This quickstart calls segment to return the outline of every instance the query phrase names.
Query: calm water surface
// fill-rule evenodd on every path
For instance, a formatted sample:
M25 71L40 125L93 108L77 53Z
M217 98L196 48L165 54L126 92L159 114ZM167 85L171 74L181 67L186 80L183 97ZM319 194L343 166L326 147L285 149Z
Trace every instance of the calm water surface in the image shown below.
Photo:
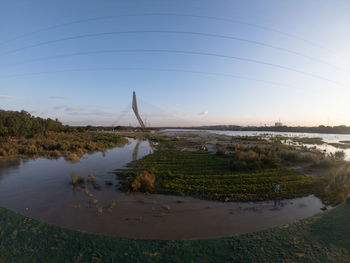
M350 134L334 134L312 133L307 133L285 132L270 132L248 131L208 131L213 133L234 136L246 136L267 135L276 136L297 137L305 138L306 137L313 138L317 137L322 138L323 141L327 143L338 143L341 141L350 141ZM345 160L350 161L350 149L343 149L335 147L331 145L325 144L321 145L311 144L304 144L305 146L310 147L315 147L320 150L329 153L334 153L337 151L344 151L345 155Z
M322 138L323 141L327 143L338 143L341 141L350 141L350 134L334 134L312 133L308 133L286 132L282 132L260 131L234 131L212 130L201 130L179 129L167 129L167 131L193 131L191 132L199 131L203 131L218 134L233 136L258 136L262 135L277 136L296 137L300 137L304 138L307 137L312 138L317 137ZM310 147L315 147L320 150L329 153L334 153L337 151L344 151L345 155L345 160L350 161L350 149L343 149L335 147L331 145L325 144L321 145L309 144L304 144L305 146Z
M55 160L43 158L33 159L23 159L13 158L0 160L0 206L48 223L83 231L129 238L158 239L189 239L227 236L254 231L289 223L318 213L323 205L319 199L313 196L288 200L263 202L235 203L227 203L201 200L196 198L153 194L126 194L118 190L119 184L113 170L121 168L134 159L141 158L153 151L148 142L130 139L130 144L120 148L111 149L103 153L86 154L79 162L73 163L60 158ZM90 172L94 173L97 183L101 186L101 190L96 190L88 183L87 187L98 201L98 206L89 204L92 197L87 196L82 189L74 189L70 182L70 175L74 171L86 178ZM106 210L113 201L117 204L110 212ZM111 180L114 184L108 187L105 183L106 180ZM103 214L97 214L97 206L103 209Z

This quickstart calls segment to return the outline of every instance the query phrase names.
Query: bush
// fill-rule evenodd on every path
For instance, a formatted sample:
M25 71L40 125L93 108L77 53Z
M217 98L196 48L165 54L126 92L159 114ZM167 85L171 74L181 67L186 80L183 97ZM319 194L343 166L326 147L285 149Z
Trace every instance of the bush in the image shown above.
M345 156L345 155L344 151L336 151L334 154L335 158L338 159L343 160Z
M317 160L314 162L312 166L315 168L328 169L329 169L335 166L336 164L334 160L335 159L327 158L322 158L324 159Z
M54 150L51 154L52 157L60 157L61 155L60 151L56 150Z
M67 158L69 161L73 161L74 162L79 160L79 158L77 154L73 153L69 155L68 154Z
M7 153L5 149L1 148L0 149L0 156L7 156Z
M27 146L25 149L24 147L23 153L26 154L31 155L36 154L38 153L37 149L35 145L31 145Z
M300 161L302 158L301 154L299 152L291 151L282 151L280 154L281 159L285 161L294 163Z
M155 176L149 172L148 171L144 171L144 172L136 176L131 183L131 188L133 191L152 192L154 188L155 184Z

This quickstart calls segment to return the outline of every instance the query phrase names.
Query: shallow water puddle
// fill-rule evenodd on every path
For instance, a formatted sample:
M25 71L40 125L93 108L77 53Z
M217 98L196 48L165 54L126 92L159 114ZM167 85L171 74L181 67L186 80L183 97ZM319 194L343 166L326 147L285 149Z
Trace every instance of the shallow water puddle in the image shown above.
M118 190L118 181L112 171L123 167L129 162L136 158L141 158L150 153L152 149L147 141L140 141L130 139L130 144L120 148L115 148L103 153L97 153L86 155L78 163L72 163L60 158L56 160L41 158L35 159L17 159L13 158L0 161L0 205L9 209L45 222L73 229L89 232L128 238L157 239L188 239L220 237L260 230L289 223L321 212L322 203L318 198L311 196L289 200L262 202L236 203L228 203L209 201L186 197L152 194L125 194ZM94 173L96 183L100 186L100 190L96 190L90 183L86 183L88 191L70 185L70 175L74 171L87 179L90 172ZM106 185L105 181L112 181L112 186ZM97 204L90 204L93 199L97 200Z

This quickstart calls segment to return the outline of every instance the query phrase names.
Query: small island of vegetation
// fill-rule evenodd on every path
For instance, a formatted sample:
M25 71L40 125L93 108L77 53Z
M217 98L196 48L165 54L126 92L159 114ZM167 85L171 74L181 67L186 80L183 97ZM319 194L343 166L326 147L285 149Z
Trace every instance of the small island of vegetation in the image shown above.
M128 165L128 169L119 169L116 174L123 180L123 190L128 191L143 191L167 194L188 195L206 199L225 201L258 201L300 197L313 194L321 198L324 203L334 205L344 202L350 190L348 186L350 181L350 165L343 160L345 152L339 151L332 155L328 155L315 149L309 149L301 145L285 144L285 137L264 137L254 136L250 137L240 136L234 137L221 135L215 138L220 140L213 147L217 153L203 151L203 146L206 142L197 135L191 136L155 136L152 140L156 143L158 150L154 153L143 158L132 162ZM318 143L320 138L298 138L295 142ZM309 172L316 172L318 176L309 176ZM274 191L276 184L280 187L279 192ZM292 142L295 138L289 138Z

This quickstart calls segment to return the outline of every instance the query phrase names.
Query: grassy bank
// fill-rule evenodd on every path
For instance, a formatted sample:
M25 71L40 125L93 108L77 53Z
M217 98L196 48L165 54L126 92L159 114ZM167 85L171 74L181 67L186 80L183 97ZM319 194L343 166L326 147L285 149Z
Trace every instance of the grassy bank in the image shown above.
M124 186L127 188L138 175L145 170L150 171L155 177L154 192L195 196L208 199L232 201L242 201L265 200L280 198L293 198L312 194L317 180L287 168L280 168L258 169L251 171L236 171L232 167L232 160L224 156L216 155L206 152L200 152L165 150L159 150L152 154L141 159L130 163L127 170L119 170L118 175L125 179ZM276 184L280 184L280 191L277 195L274 190Z
M20 155L33 156L37 156L58 157L62 155L72 160L77 160L84 154L88 152L101 151L107 150L109 148L122 145L128 142L126 138L116 134L110 133L84 132L73 131L71 132L46 132L45 135L41 134L37 134L31 137L12 137L0 138L0 157Z
M0 262L350 262L350 256L350 208L350 204L344 204L326 213L292 224L268 230L231 237L215 239L175 241L130 240L83 233L41 223L36 220L25 217L0 207Z

